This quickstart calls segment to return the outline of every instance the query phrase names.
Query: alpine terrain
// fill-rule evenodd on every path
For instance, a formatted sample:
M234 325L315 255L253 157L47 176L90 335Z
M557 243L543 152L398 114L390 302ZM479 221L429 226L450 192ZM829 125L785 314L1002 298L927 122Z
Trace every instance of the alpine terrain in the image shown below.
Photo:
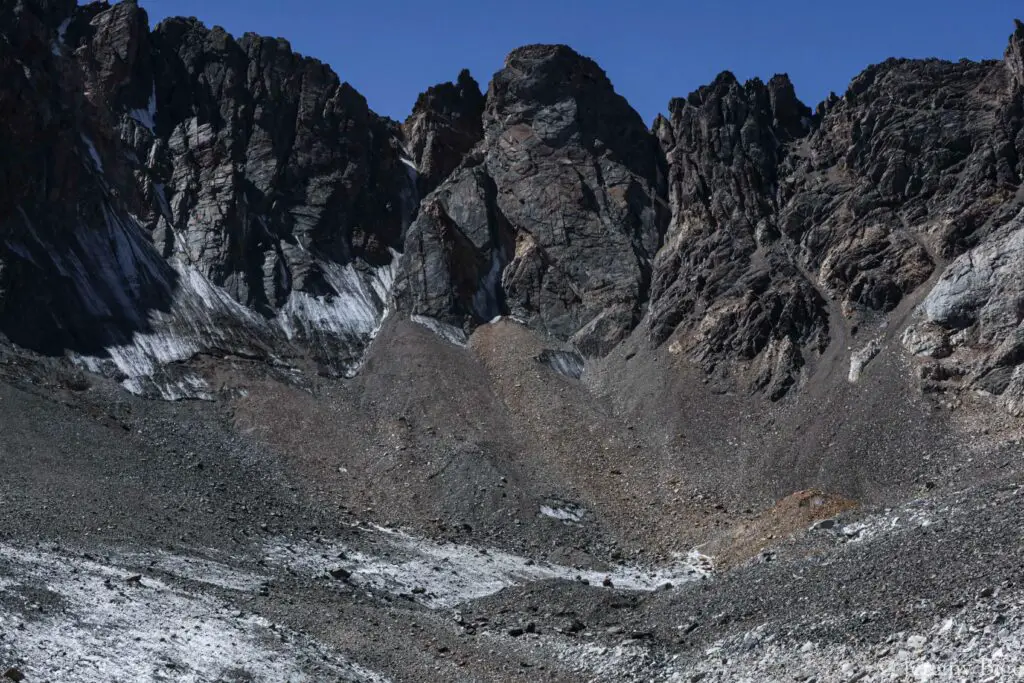
M326 64L295 53L284 39L230 35L187 17L152 24L135 1L5 0L0 5L0 675L11 681L486 681L1009 681L1024 675L1024 24L1017 22L1003 56L987 62L889 59L812 109L799 100L787 75L741 83L730 72L675 100L648 126L592 60L563 45L524 45L483 85L466 70L422 93L404 123L382 117Z

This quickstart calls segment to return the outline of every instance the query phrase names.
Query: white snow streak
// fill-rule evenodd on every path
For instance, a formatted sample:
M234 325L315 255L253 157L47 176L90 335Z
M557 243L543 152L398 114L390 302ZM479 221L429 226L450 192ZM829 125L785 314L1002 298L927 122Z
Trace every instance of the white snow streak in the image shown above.
M54 56L58 57L62 57L62 50L65 45L65 36L71 22L71 18L67 18L58 27L57 39L51 44L51 50Z
M554 507L543 505L540 508L540 514L561 521L578 522L582 521L582 515L577 511L559 507Z
M441 321L431 317L418 315L413 315L409 317L411 321L428 329L449 343L461 347L466 347L468 342L466 334L463 330L455 326Z
M509 587L553 579L585 581L600 586L608 577L618 589L651 591L670 583L676 584L707 577L710 573L710 561L695 551L684 557L680 556L670 565L660 568L614 567L607 572L584 570L532 560L503 551L422 539L398 531L374 527L371 532L381 551L370 554L339 544L288 543L285 538L265 548L268 564L283 566L311 576L324 576L327 571L340 568L351 572L350 582L398 595L410 595L431 608L451 607L467 601L488 596Z
M58 27L58 41L62 47L65 43L66 33L71 23L72 19L69 17L64 20Z
M157 110L156 97L156 86L154 82L147 109L137 109L129 111L129 116L155 135L155 119Z
M394 263L375 270L368 284L350 263L343 266L334 263L322 262L320 266L328 283L336 294L316 296L294 290L276 318L289 339L295 338L300 330L308 337L324 332L341 337L350 336L373 336L379 328L385 304L385 298L390 291L394 281Z
M104 171L104 167L102 161L92 140L84 133L80 136L82 141L86 146L95 168L97 172L102 174Z

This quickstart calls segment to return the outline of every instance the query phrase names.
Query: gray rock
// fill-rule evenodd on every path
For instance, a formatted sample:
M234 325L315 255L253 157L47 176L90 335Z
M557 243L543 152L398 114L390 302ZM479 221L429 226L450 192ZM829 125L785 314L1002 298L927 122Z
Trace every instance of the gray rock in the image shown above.
M416 167L420 196L426 196L454 171L468 152L483 138L482 118L484 106L484 97L477 83L467 70L463 70L454 83L445 83L430 88L419 96L410 115L402 127L408 150Z
M409 230L397 298L407 311L473 327L499 314L512 314L556 338L572 341L584 354L605 354L639 322L648 287L650 260L660 244L665 216L658 197L659 163L655 143L637 115L615 91L598 65L563 46L537 46L516 49L490 85L484 117L485 141L424 204L420 216Z
M1021 327L1020 312L1024 296L1024 211L983 243L954 260L945 270L921 307L925 320L908 328L904 336L904 345L913 352L938 358L947 358L943 378L999 396L1003 406L1012 414L1021 414L1024 403L1024 384L1017 369L1024 360L1024 331Z
M1015 87L1020 88L1024 88L1024 24L1019 19L1015 19L1015 31L1010 40L1010 43L1005 54L1005 61Z
M777 186L779 163L787 152L785 145L809 134L810 110L799 103L786 76L775 77L768 85L756 79L742 86L731 73L722 73L711 85L670 103L670 119L659 118L654 126L669 163L669 199L673 217L666 240L654 263L650 310L646 322L650 341L657 346L675 336L684 350L709 373L723 361L755 362L747 372L747 385L756 390L766 390L772 398L780 398L796 379L806 352L820 352L828 341L828 311L821 294L792 261L786 245L779 243Z
M1004 230L1004 236L987 241L956 259L946 269L923 303L923 310L927 320L948 329L962 329L981 322L982 336L981 341L988 343L1005 336L1018 322L1018 302L1024 291L1024 276L1020 268L1024 254L1024 215L1019 214Z
M0 207L0 290L4 290L0 329L15 342L48 353L74 352L112 361L90 361L90 367L107 367L133 390L173 397L203 394L196 378L169 375L158 367L208 349L267 358L309 353L331 373L352 372L380 323L396 265L394 256L418 204L418 191L401 158L401 132L395 124L372 114L363 98L322 63L294 54L286 41L247 35L239 40L189 19L169 19L150 32L147 15L135 2L89 4L25 2L0 10L0 32L17 53L3 57L3 102L16 104L5 131L1 176L9 190Z
M907 351L914 355L939 359L947 357L953 352L950 345L948 335L941 327L925 324L920 324L906 328L902 338L902 344Z

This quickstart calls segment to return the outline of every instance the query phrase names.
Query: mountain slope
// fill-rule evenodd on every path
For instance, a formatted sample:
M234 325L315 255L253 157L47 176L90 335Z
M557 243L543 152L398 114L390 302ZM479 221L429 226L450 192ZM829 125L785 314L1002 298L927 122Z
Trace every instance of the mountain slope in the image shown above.
M0 661L40 680L591 680L889 680L899 675L949 681L1019 659L1020 551L1012 521L1019 512L1024 386L1020 260L1024 208L1024 25L1019 24L1001 61L890 60L867 68L842 95L807 108L785 75L742 83L728 73L670 105L649 130L594 61L561 44L517 48L483 92L468 71L425 91L405 123L383 119L324 63L294 53L284 39L231 35L193 19L169 19L153 29L139 4L23 0L0 7L0 500L0 624Z

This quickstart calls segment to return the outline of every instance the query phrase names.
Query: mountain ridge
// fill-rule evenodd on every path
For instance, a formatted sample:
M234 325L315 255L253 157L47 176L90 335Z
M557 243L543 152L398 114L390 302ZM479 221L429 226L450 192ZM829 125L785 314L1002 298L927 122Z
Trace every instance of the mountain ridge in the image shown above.
M742 83L726 71L646 125L594 61L561 44L514 49L484 90L467 71L424 92L403 123L381 117L326 64L294 53L286 40L231 35L193 19L168 19L152 29L140 5L21 0L0 9L0 442L0 528L0 618L25 625L0 641L0 657L38 677L75 681L183 675L191 680L520 680L543 671L554 680L780 680L796 673L825 680L888 680L905 664L945 667L944 649L975 673L990 663L969 642L1014 652L1021 639L1018 542L1024 372L1024 26L1018 22L1002 61L892 60L871 66L812 111L784 75ZM145 605L128 618L91 594Z
M393 148L386 156L391 154L389 187L384 190L384 196L388 197L386 213L380 213L380 207L363 216L361 213L341 220L375 225L371 230L380 230L381 218L395 226L386 228L382 234L353 234L355 240L350 247L343 243L309 242L309 238L299 238L299 249L308 249L311 245L320 253L320 257L327 257L327 264L308 263L308 258L298 254L288 241L295 239L293 225L313 238L317 230L330 232L337 228L315 227L327 205L335 214L341 206L333 207L340 196L335 190L328 190L323 183L334 183L330 175L308 176L305 181L300 178L311 171L297 167L289 172L281 161L266 157L266 151L262 151L256 146L250 152L243 152L248 135L258 135L263 142L253 142L254 145L263 145L262 150L269 151L266 144L288 146L289 137L286 135L280 143L267 136L272 135L269 128L255 121L248 123L240 119L237 125L242 125L239 142L233 142L236 133L233 130L232 118L256 106L265 113L262 115L270 126L279 125L274 123L272 110L266 109L266 105L239 103L242 108L235 111L223 111L218 114L212 109L205 113L195 107L208 107L201 104L187 105L193 107L193 116L197 113L202 117L217 116L221 121L221 141L204 142L201 136L189 143L185 128L173 143L185 152L191 144L242 145L237 151L224 150L231 155L249 155L250 153L263 156L251 157L243 176L245 183L254 183L229 205L222 201L209 204L197 192L202 185L180 186L187 181L179 174L178 187L171 188L174 205L167 201L165 190L173 179L164 173L158 178L158 169L172 163L166 157L167 153L157 149L171 142L172 129L179 125L172 122L185 114L176 112L176 105L172 103L181 99L181 95L158 94L154 79L151 93L147 93L143 82L155 78L156 69L182 68L158 65L168 60L163 57L148 60L138 56L147 51L150 42L156 40L155 54L174 53L174 43L183 47L177 48L187 61L178 63L185 64L187 72L195 70L198 66L188 66L188 61L197 58L191 54L205 43L210 50L228 50L218 60L239 58L229 56L235 41L221 30L205 28L196 20L166 19L150 32L145 13L136 3L123 3L112 6L104 3L95 3L77 9L72 6L61 8L56 15L72 14L72 8L75 15L68 25L72 40L84 40L76 35L76 30L87 31L85 25L96 25L88 30L92 31L90 53L83 58L92 61L86 71L96 70L98 81L91 91L94 99L102 92L112 111L120 110L129 114L122 126L136 127L121 144L135 143L135 148L131 152L136 158L149 158L153 163L142 164L150 178L139 190L143 198L140 200L151 205L138 210L149 215L145 219L152 227L150 230L166 258L177 253L185 256L186 262L201 263L201 275L210 278L213 285L224 288L237 301L265 318L277 315L285 336L290 338L301 330L300 336L315 347L320 346L322 356L317 362L322 363L328 356L336 358L338 355L348 358L328 362L333 371L351 372L373 326L364 323L342 346L348 349L345 351L334 342L345 323L335 321L333 330L323 334L314 327L305 328L303 319L312 314L310 307L317 308L317 302L302 298L308 292L316 297L322 294L330 296L342 295L342 291L354 287L358 292L356 295L366 312L360 315L378 318L385 304L380 292L373 292L385 285L372 285L357 274L340 271L330 263L365 262L369 266L385 267L392 258L386 249L404 250L403 239L397 239L401 225L409 225L417 211L416 200L421 195L426 196L470 153L470 149L484 139L480 129L474 129L473 118L485 101L493 105L499 98L498 91L492 91L485 97L480 94L468 71L459 76L458 87L466 94L457 94L455 97L469 97L466 104L442 105L439 99L431 100L431 92L442 92L437 90L426 92L417 104L421 113L417 114L416 109L404 125L407 133L402 132L395 124L381 123L383 130L391 131L382 135L389 136L393 147L409 144L413 148L411 166L408 168L396 159L400 156ZM698 111L709 106L704 98L724 98L729 102L739 91L752 93L754 107L762 106L757 98L766 98L764 106L769 107L771 121L764 119L769 139L756 144L749 152L755 156L763 153L764 146L778 145L776 155L789 155L788 146L813 131L840 100L836 97L821 103L814 114L796 98L792 87L785 75L774 76L767 85L755 78L742 85L728 72L723 72L710 85L702 87L684 98L673 99L669 104L670 117L690 116L682 111ZM627 307L617 314L620 318L619 322L611 323L613 330L602 334L611 334L612 345L637 324L641 314L636 306L651 306L654 310L649 322L652 327L650 334L655 344L665 341L685 314L681 309L692 308L691 294L669 292L672 286L667 279L675 277L671 275L672 262L679 259L670 255L668 250L660 255L661 264L670 270L658 273L656 268L649 273L654 260L654 250L660 249L660 244L653 243L639 247L638 264L642 272L634 286L639 286L634 295L616 294L637 299L635 304L624 301L615 305ZM789 332L782 332L783 327L769 333L773 337L771 351L765 351L764 341L754 341L750 349L739 353L742 356L752 356L759 366L750 386L769 387L768 394L778 399L794 381L798 367L805 363L800 347L809 343L808 333L795 331L792 327ZM901 265L902 271L898 277L910 277L906 282L890 281L883 285L889 289L854 294L857 301L868 309L891 308L899 298L924 280L921 274L914 274L914 269L928 271L930 258L921 248L907 242L899 243L900 258L912 260ZM476 291L464 292L460 296L491 296L481 292L478 283L488 276L493 279L496 275L488 275L490 267L486 264L493 260L497 267L523 271L522 277L537 279L537 267L518 258L512 263L511 251L514 249L507 234L504 243L498 250L491 249L492 255L476 254L475 256L466 256L470 261L479 260L480 263L473 268L478 272L469 275L466 286ZM870 67L853 80L842 100L855 107L859 96L868 94L878 75L910 65L912 68L929 68L928 64L947 64L954 69L952 63L907 60L890 60ZM273 197L275 183L320 183L320 194L302 215L293 205L290 214L279 218L268 218L267 212L282 202L294 204L299 198ZM248 59L269 63L283 59L282 66L292 57L287 41L263 39L247 34L239 45L242 52L250 52ZM510 74L521 68L513 64L517 59L525 59L524 64L531 60L531 51L539 54L553 50L558 53L559 49L572 56L553 62L558 73L556 77L564 77L566 73L572 73L575 65L589 63L585 58L580 63L572 49L563 46L530 46L512 52L506 61L506 69L511 69ZM338 88L337 97L355 99L352 105L369 113L363 100L334 76L332 71L318 60L298 56L289 69L306 70L304 79L324 69L329 81L336 83L327 87ZM800 321L782 322L783 326L795 324L798 326L810 324L812 328L825 328L825 318L819 296L809 287L810 285L798 284L806 290L797 296L805 301L804 305L808 310L798 314ZM756 171L768 184L753 190L755 195L748 196L747 203L775 201L765 195L775 192L774 167L778 162L768 155L753 163L760 164ZM661 139L662 154L669 154L673 138L671 119L660 116L654 121L653 133ZM189 228L181 218L174 218L174 212L194 216L198 212L202 214L214 213L223 217L213 221L208 227ZM231 67L225 61L224 66L213 65L204 67L209 72L204 79L216 81L237 72L238 66ZM587 323L599 328L606 324L595 319L587 310L597 310L594 306L605 307L609 300L585 305L592 307L583 311L577 329ZM158 148L146 149L146 142L139 143L139 136L146 133L145 126L138 121L152 118L154 140ZM1011 40L1003 64L1010 70L1011 82L1017 76L1012 66L1020 60L1014 61L1015 50L1019 51L1018 41ZM709 190L704 180L705 185L687 190L687 194L681 199L689 207L699 206L699 194ZM431 114L431 107L469 106L465 113L454 114L457 118L453 125L450 113ZM783 268L825 267L834 272L833 263L776 264ZM425 174L416 173L415 188L408 188L410 181L405 177L418 163L427 167ZM701 350L700 355L733 355L719 347L722 340L710 344L711 350ZM656 185L661 181L656 175L668 175L669 169L644 171L648 182ZM259 236L260 231L285 235L285 241L274 247L271 241ZM613 95L612 85L606 81L598 86L604 93L596 96L603 102ZM249 227L249 223L253 219L283 221L283 223L268 228L266 225ZM212 186L217 193L224 191L218 188L226 182L229 187L238 181L222 175ZM656 301L646 302L645 288L649 279L654 283ZM746 220L776 220L771 211L785 210L785 207L760 209L770 213L758 218L755 215ZM542 309L534 313L520 308L516 317L527 319L538 314L542 320L546 316ZM676 160L675 166L664 160L658 160L661 155L655 154L648 164L669 164L672 168L682 168L683 160ZM758 320L747 321L745 324L776 326L770 319L778 313L765 312L769 319L759 322ZM805 280L793 273L783 275L768 274L768 278L783 277L799 283ZM669 193L659 188L653 189L660 203L669 201ZM583 75L584 79L605 78L595 63L590 75ZM535 300L546 285L542 281L535 281L529 287L542 287L529 295ZM977 63L976 70L997 69L997 62ZM621 131L603 135L617 145L622 140ZM693 209L680 206L674 208L675 221L680 221L684 212ZM600 354L609 350L608 342L598 342L592 346ZM496 303L491 304L487 312L487 319L502 311ZM319 125L313 119L306 123L297 120L297 131L302 131L304 126ZM453 148L427 152L425 145L441 145ZM580 279L570 277L567 285L579 291ZM451 318L451 311L435 311L432 317ZM725 340L730 333L726 329L705 332L713 335L726 335ZM182 234L190 244L176 244L175 235ZM515 247L520 253L535 248L521 243ZM542 261L550 260L550 255L541 243ZM451 138L447 142L429 142L439 135ZM273 50L282 50L278 58L273 51L260 56L269 45ZM425 122L430 117L437 119L431 123L412 123L418 117ZM171 222L159 215L166 209L172 216ZM706 358L703 362L708 368L716 362L714 358ZM525 230L523 239L534 240L536 236ZM724 168L722 179L727 181L732 171ZM569 337L577 331L562 331L559 336ZM720 325L724 323L720 320L714 324L705 316L704 324ZM156 135L158 127L167 139L165 142ZM291 297L290 291L293 285L297 287L297 296ZM194 132L200 136L210 134L198 128ZM288 110L289 105L280 113L287 117L292 115ZM169 79L179 83L186 79L178 76ZM119 36L116 41L106 39L107 34ZM509 288L523 287L513 282L506 283ZM219 96L238 99L226 91ZM595 343L587 341L581 336L580 341L584 346ZM631 124L639 135L642 125ZM740 335L750 336L750 330L740 330ZM568 290L554 297L565 299ZM369 247L366 251L355 242L364 243ZM403 207L395 214L393 207L397 204ZM387 280L395 275L389 272L382 277ZM753 125L761 113L748 121ZM159 47L160 41L167 42L168 47ZM220 256L211 255L215 250L221 250ZM414 304L409 311L419 314ZM104 102L97 102L98 110L103 108ZM878 236L872 237L873 244L878 244ZM416 264L408 264L405 269L418 267ZM822 272L826 283L831 276ZM707 340L696 342L704 348ZM598 145L608 144L604 140L597 140ZM697 164L708 165L708 158ZM777 232L777 228L769 226L767 230ZM370 202L382 202L383 199L370 199ZM236 70L234 72L223 71L225 67ZM190 205L178 205L183 199ZM171 227L170 223L177 221L177 228ZM279 311L287 303L288 311ZM535 65L528 68L543 68L542 65ZM550 330L550 321L543 324ZM228 167L221 166L223 175ZM185 198L195 195L195 199L185 200ZM876 250L877 246L869 246L869 250ZM280 175L283 170L290 178ZM370 181L379 186L379 180ZM666 213L664 208L654 210ZM212 258L214 262L201 263ZM734 325L734 322L724 322L726 325ZM549 285L558 288L566 285ZM569 316L576 315L567 309ZM254 97L261 97L258 90ZM582 105L586 109L589 105L583 102ZM152 156L156 153L164 159ZM755 172L753 167L746 173ZM527 118L534 114L526 112ZM571 155L566 159L571 164ZM531 197L531 201L536 201L536 196ZM948 247L939 247L940 252ZM811 342L812 347L820 342ZM779 304L768 304L771 308ZM788 216L783 219L792 222ZM747 144L736 139L739 144ZM52 17L51 23L58 20ZM575 306L570 302L569 309ZM350 151L360 153L354 148ZM438 170L432 168L438 164ZM635 307L631 313L629 307ZM280 176L280 179L275 181L275 177ZM537 77L543 80L542 74Z

